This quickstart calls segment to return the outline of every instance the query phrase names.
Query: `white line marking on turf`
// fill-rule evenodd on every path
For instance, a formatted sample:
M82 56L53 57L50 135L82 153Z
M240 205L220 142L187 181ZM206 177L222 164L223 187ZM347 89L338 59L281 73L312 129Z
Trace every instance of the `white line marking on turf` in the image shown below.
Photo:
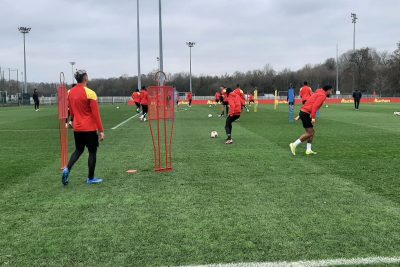
M240 263L216 264L204 265L200 265L180 266L183 267L318 267L335 266L358 265L386 264L391 264L400 263L400 257L369 257L367 258L339 259L316 260L308 261L304 261L288 262L284 261L278 262Z
M115 130L116 129L130 120L138 116L139 114L140 113L136 114L133 116L127 119L119 124L112 128L110 129Z

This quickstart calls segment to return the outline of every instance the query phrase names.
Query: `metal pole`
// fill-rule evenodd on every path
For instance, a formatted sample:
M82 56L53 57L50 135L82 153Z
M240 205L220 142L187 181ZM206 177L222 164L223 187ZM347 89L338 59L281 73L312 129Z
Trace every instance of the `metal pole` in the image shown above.
M358 19L356 14L355 13L351 13L352 21L354 27L353 28L353 56L355 56L355 26L357 19ZM353 82L352 86L353 92L355 88L355 75L356 67L354 62L353 67L353 79L352 84Z
M140 56L140 34L139 11L139 0L137 0L137 40L138 58L138 89L140 90L142 86L141 85L141 79Z
M71 66L72 80L71 87L74 83L74 73L73 68L76 63L77 62L70 62Z
M339 68L338 53L338 44L337 42L336 49L336 94L339 94Z
M159 0L159 49L160 67L160 71L163 71L163 54L162 37L162 22L161 11L162 13L161 4L161 0ZM164 77L160 77L160 85L163 85L164 81ZM162 74L161 76L163 76Z
M24 93L27 93L27 85L26 70L26 55L25 40L25 33L23 33L24 49Z
M191 48L192 48L190 45L189 49L190 47L190 92L192 92L192 77L191 62Z

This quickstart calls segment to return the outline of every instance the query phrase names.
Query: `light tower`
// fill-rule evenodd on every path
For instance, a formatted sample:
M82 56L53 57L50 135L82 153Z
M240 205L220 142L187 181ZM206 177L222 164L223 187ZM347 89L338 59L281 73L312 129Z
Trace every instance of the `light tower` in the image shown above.
M25 35L30 32L31 28L29 27L19 27L18 30L23 34L24 52L24 93L27 93L27 87L26 70L26 57L25 40Z
M191 56L191 50L193 46L194 48L195 42L186 42L186 45L189 47L190 51L190 92L192 92L192 81L191 66L191 61L192 63Z

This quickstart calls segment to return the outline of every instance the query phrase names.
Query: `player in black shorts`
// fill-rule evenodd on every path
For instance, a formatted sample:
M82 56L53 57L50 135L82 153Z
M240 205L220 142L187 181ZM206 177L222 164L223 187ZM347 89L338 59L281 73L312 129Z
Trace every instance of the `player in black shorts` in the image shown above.
M317 90L307 101L303 106L300 111L299 116L302 122L303 126L306 132L298 138L295 142L289 144L290 149L292 154L296 156L296 147L303 142L307 141L307 146L306 155L318 154L312 150L312 144L313 138L315 134L314 126L316 122L316 114L326 99L326 98L330 96L332 92L332 86L328 85L322 88Z

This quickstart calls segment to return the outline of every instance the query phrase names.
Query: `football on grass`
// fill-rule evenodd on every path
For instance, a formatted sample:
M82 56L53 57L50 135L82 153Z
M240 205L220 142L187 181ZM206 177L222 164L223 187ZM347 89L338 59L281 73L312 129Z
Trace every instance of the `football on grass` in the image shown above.
M212 131L211 134L211 138L217 138L218 136L218 135L217 131Z
M212 114L208 114L208 117L211 118L212 116Z

